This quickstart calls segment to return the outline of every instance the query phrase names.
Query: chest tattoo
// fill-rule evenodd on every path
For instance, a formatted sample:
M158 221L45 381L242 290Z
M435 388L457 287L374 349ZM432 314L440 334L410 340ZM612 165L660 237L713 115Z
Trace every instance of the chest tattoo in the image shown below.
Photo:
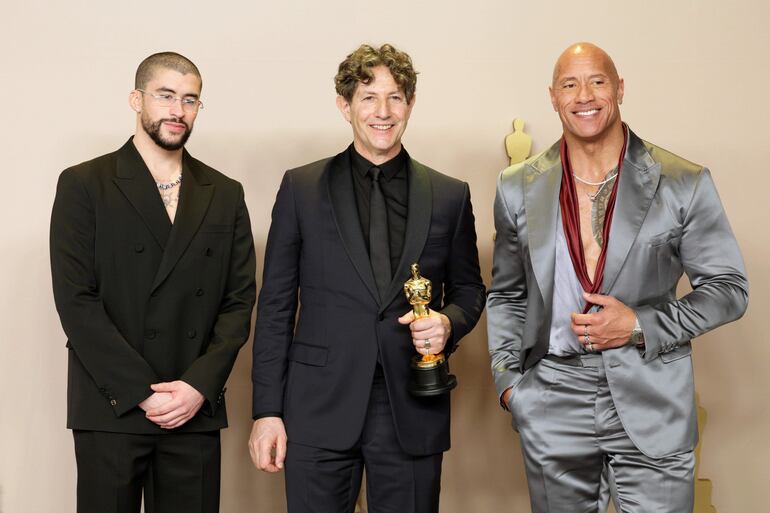
M608 202L612 192L614 183L610 182L598 192L592 202L591 223L593 236L599 247L603 247L604 242L603 237L603 231Z

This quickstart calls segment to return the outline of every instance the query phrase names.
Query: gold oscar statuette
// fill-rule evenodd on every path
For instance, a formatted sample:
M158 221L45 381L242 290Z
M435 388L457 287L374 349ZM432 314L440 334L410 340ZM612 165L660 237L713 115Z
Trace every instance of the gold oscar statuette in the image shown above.
M422 355L418 354L411 358L411 378L409 386L410 393L416 396L432 396L447 393L457 385L457 381L454 375L449 374L448 362L443 353ZM420 276L418 263L413 263L411 267L412 278L404 283L404 290L407 300L412 306L415 319L424 318L430 316L429 304L432 297L432 284L430 280Z

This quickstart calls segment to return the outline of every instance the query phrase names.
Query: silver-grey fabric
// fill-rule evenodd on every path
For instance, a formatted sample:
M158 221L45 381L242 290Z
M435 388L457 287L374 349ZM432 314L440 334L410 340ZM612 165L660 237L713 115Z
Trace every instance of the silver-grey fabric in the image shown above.
M571 330L571 312L581 312L585 301L582 295L583 290L576 273L571 259L565 237L560 213L557 211L556 237L554 272L554 290L552 302L552 311L548 353L561 356L587 353L585 349Z
M629 130L628 146L619 179L617 198L607 250L602 293L612 295L635 310L646 339L645 351L629 345L604 352L601 360L615 410L628 438L641 453L655 461L692 451L698 441L690 339L742 316L747 305L748 287L743 261L708 170L644 141ZM492 281L487 300L488 339L492 369L499 398L507 388L519 386L524 371L535 366L548 352L552 314L556 238L562 168L558 142L543 153L500 173L494 210L496 231ZM685 272L694 290L680 298L676 298L676 284ZM516 416L515 423L537 412ZM569 417L570 411L554 412Z
M619 418L611 396L601 354L580 356L584 366L576 367L544 359L526 372L509 404L515 424L519 430L526 469L533 513L593 513L599 510L600 482L605 460L616 483L616 503L622 513L680 513L693 510L694 453L690 451L655 460L641 453L627 435Z

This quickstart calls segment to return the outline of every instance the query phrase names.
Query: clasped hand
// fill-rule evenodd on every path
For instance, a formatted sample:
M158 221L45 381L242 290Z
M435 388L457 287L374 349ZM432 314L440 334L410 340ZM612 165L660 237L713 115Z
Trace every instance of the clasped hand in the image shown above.
M580 342L584 346L591 352L599 352L609 349L620 347L628 343L636 321L636 316L633 310L614 297L606 295L584 293L584 298L589 303L602 306L602 309L596 312L584 314L572 313L571 320L571 329Z
M190 385L183 381L174 381L149 385L154 393L138 405L146 412L146 418L165 429L173 429L181 426L191 419L200 409L205 399L201 393Z

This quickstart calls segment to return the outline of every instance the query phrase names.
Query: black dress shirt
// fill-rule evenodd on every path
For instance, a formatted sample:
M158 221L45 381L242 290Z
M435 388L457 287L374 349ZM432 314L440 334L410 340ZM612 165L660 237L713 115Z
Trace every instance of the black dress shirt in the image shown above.
M349 150L358 213L363 234L368 248L369 234L370 208L370 199L372 178L368 171L373 167L379 167L382 173L381 186L386 203L391 263L391 272L395 272L399 262L404 245L408 208L408 172L407 155L403 147L396 157L380 165L376 166L358 153L351 143Z

